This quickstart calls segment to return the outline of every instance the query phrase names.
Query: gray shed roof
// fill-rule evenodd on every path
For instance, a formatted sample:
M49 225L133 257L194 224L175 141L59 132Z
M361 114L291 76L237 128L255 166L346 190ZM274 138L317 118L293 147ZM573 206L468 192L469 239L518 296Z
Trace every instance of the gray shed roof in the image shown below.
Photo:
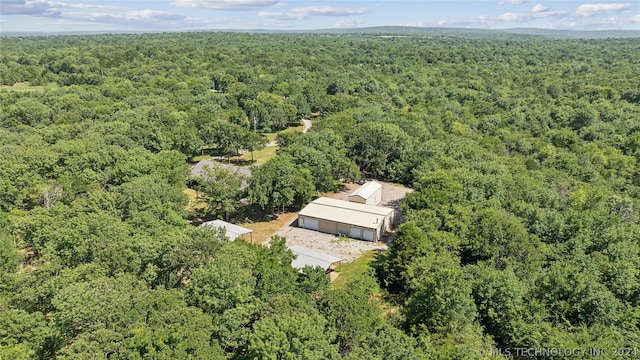
M245 228L237 225L220 220L216 220L212 221L206 222L200 225L203 226L220 227L226 229L226 236L232 241L236 239L236 238L245 234L251 233L254 231L251 229Z
M375 182L377 181L369 181L371 182L367 182L361 186L348 196L350 197L353 196L358 196L364 198L362 199L367 199L369 198L376 192L382 188L382 184Z
M357 203L329 198L321 197L312 202L299 212L300 216L322 219L357 226L368 229L378 229L383 223L385 217L391 214L394 210L389 208Z
M191 171L191 176L196 177L204 177L204 165L208 166L213 170L216 165L233 171L237 170L243 175L247 177L251 177L251 170L247 167L243 167L218 161L212 159L210 160L202 160L196 164L192 166Z
M342 261L342 259L307 248L297 245L295 245L288 248L297 256L292 262L292 267L299 269L301 269L308 265L314 267L319 266L326 270L330 268L332 264Z

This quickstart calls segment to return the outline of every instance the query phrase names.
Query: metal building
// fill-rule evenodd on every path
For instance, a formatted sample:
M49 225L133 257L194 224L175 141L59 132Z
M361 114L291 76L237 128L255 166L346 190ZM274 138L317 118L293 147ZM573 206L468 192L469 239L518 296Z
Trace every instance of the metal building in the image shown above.
M359 203L373 205L378 205L382 200L382 186L379 182L371 181L365 183L348 196L349 201Z
M312 202L299 212L298 217L298 226L307 229L323 232L347 236L354 239L360 239L368 241L379 241L386 232L391 231L391 227L393 223L394 209L322 197Z

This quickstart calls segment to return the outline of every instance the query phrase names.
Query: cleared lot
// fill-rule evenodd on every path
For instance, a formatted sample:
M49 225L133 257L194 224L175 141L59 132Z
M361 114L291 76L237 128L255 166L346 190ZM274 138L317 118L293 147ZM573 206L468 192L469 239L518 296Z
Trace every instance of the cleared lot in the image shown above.
M298 228L296 219L279 229L274 235L278 235L286 237L288 246L299 245L305 247L350 261L358 257L365 252L375 250L386 250L393 236L387 237L383 241L375 243L365 241L340 238L332 234L321 233L316 231ZM395 209L395 221L394 222L396 226L402 222L403 218L399 208L400 203L406 194L412 191L412 189L394 184L379 182L383 185L382 192L382 202L380 205ZM361 185L355 184L346 184L345 190L334 194L327 194L328 197L344 200L348 200L348 195Z
M298 245L341 258L345 261L350 261L358 257L365 252L380 249L382 250L387 249L387 244L380 242L376 243L337 237L336 235L328 234L300 228L297 227L297 219L291 224L283 227L275 234L286 237L287 241L287 246Z

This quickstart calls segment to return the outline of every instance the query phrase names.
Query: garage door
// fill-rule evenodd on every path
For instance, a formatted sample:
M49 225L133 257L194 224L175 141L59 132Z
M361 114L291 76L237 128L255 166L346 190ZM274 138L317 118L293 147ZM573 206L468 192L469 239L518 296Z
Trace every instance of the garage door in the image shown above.
M361 229L352 227L350 229L349 237L353 239L361 239L361 235L360 230Z
M363 230L362 235L362 239L365 240L370 241L374 241L374 232L370 230Z
M317 219L315 219L303 218L303 222L302 227L308 229L318 231L319 227L319 224Z

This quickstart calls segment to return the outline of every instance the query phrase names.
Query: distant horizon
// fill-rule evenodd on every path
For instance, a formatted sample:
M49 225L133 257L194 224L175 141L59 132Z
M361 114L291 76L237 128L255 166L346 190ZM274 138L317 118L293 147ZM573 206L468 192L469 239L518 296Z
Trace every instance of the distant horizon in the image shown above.
M357 29L386 26L397 27L492 30L529 29L572 31L640 31L640 3L601 1L597 2L575 1L484 0L446 1L419 0L394 2L387 0L371 1L289 0L166 0L154 1L132 0L70 0L64 1L42 0L3 0L0 4L0 33L52 33L88 32L95 33L132 32L238 31L313 31L335 29Z
M167 31L163 30L108 30L43 32L35 31L19 31L13 32L1 31L0 36L68 36L79 35L158 34L185 33L246 33L269 34L370 34L383 33L405 35L426 35L438 33L454 33L473 35L473 33L484 34L500 34L553 36L554 35L564 35L570 38L630 37L640 37L640 30L579 30L528 28L527 27L498 29L444 27L428 27L392 26L378 26L351 28L328 28L295 30L279 29L196 29Z

